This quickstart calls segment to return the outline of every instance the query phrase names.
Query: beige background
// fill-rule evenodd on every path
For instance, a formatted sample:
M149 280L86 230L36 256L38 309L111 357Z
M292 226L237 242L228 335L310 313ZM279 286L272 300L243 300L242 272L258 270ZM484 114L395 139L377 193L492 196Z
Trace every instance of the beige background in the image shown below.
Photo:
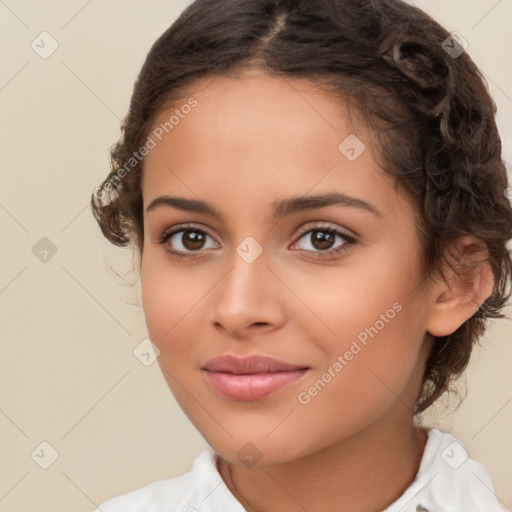
M189 471L192 459L206 444L178 407L167 388L156 363L145 367L132 353L146 336L143 314L137 303L138 286L131 290L107 268L110 263L121 273L129 270L129 252L110 246L102 237L88 207L90 193L108 173L108 148L119 136L120 119L125 116L134 80L150 46L189 2L185 0L52 0L0 0L2 63L0 67L1 149L0 223L2 239L0 277L1 334L0 399L0 512L88 512L107 497ZM488 467L500 498L512 509L512 342L512 323L508 319L494 322L460 386L468 398L453 416L432 410L428 420L459 436L472 456ZM506 159L512 163L512 131L511 0L419 0L415 3L468 40L470 53L485 74L500 112L499 120ZM60 46L45 60L30 46L43 30L49 32ZM46 236L58 251L44 263L32 252ZM51 448L40 443L47 441L59 456L46 470L39 465L51 462Z

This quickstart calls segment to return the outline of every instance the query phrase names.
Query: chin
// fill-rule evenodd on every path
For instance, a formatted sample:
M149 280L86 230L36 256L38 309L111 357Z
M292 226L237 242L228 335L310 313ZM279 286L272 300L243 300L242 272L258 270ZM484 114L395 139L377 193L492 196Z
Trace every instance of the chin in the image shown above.
M203 436L216 453L229 462L238 465L243 465L249 467L262 467L269 466L291 462L316 451L317 447L313 446L307 447L293 435L284 431L280 435L272 434L268 437L259 433L251 437L250 433L246 431L244 436L236 436L235 433L230 431L235 436L229 439L227 435L220 439L216 435L215 439L202 433Z

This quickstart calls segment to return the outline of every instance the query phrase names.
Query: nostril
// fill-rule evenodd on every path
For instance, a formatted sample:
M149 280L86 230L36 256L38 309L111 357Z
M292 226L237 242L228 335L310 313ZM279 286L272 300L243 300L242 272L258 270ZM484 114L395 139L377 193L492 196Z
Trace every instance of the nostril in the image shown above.
M416 508L416 512L429 512L429 510L421 505L422 504L418 504Z

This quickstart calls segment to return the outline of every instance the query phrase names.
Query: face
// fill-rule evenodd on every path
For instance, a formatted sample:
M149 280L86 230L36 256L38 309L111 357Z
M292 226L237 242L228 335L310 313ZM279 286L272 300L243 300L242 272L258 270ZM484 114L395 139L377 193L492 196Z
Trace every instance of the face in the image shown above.
M142 302L149 336L160 351L158 362L177 402L208 443L226 459L239 464L245 451L266 465L288 461L326 449L386 417L391 421L410 415L419 391L426 354L426 292L420 288L420 251L412 205L395 189L393 180L377 166L371 137L353 115L351 122L344 104L300 79L284 79L253 73L237 79L223 77L198 82L181 104L159 116L153 138L156 143L146 156L143 180L144 240L141 267ZM305 369L301 370L245 377L209 372L203 369L211 358L228 354L240 357L262 355ZM174 114L172 128L157 129ZM231 397L217 388L216 382L230 389Z

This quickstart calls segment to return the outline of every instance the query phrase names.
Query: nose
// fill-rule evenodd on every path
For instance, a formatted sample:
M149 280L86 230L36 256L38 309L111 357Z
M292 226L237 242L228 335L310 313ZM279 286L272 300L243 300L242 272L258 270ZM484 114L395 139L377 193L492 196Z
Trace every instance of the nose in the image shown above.
M233 338L243 338L255 332L269 331L280 327L286 318L282 301L286 298L285 287L271 267L264 251L255 259L247 258L244 252L234 252L231 267L214 290L215 298L212 316L216 328Z

